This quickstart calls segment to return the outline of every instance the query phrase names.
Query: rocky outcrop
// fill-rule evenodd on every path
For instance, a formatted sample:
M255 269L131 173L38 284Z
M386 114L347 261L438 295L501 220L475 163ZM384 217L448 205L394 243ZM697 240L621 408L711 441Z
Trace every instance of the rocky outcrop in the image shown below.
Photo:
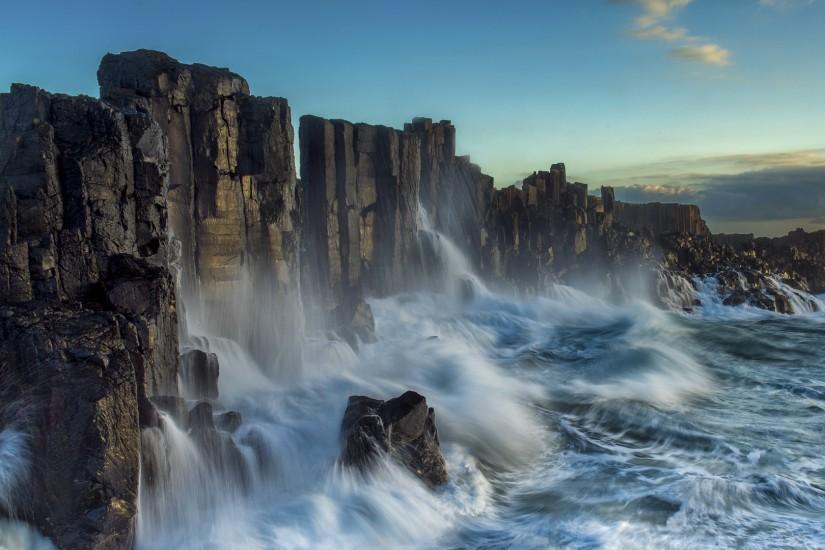
M482 236L481 225L492 188L492 178L485 175L465 157L455 157L455 129L447 120L435 124L429 119L416 119L402 130L304 115L300 130L304 250L303 273L305 303L321 316L339 306L349 307L366 295L382 296L417 286L426 275L417 235L422 217L427 216L432 226L459 244L479 264Z
M29 457L25 489L19 492L10 513L31 522L60 548L119 548L128 546L132 535L132 523L136 510L139 468L139 376L152 368L150 356L134 347L140 328L119 314L108 311L91 311L70 306L5 306L0 309L0 380L0 398L5 403L19 403L19 427L27 434Z
M801 310L815 310L816 306L809 294L818 294L825 291L825 231L810 233L797 229L782 238L755 238L751 235L691 235L683 233L659 236L658 243L662 250L663 268L690 281L696 277L704 278L711 277L716 281L716 290L724 304L735 306L745 304L782 313L797 313ZM665 285L669 292L674 285Z
M693 235L709 236L710 232L701 216L699 206L683 204L657 203L636 204L616 202L614 216L617 222L636 232L645 232L652 236L663 235L673 233L683 233Z
M168 139L170 183L168 202L170 229L180 244L180 277L184 301L213 333L232 337L245 344L265 365L280 357L284 361L295 361L302 326L299 284L299 232L291 114L286 99L250 96L247 81L231 71L197 64L185 65L160 52L140 50L104 56L98 72L102 99L122 109L148 114ZM258 330L261 326L273 327L268 334ZM253 296L244 290L250 287L257 289Z
M757 258L761 258L771 266L777 272L789 274L794 278L804 281L804 285L807 290L815 294L825 293L825 230L813 232L807 232L802 229L797 229L790 232L786 236L777 238L760 238L754 239L752 244L733 248L741 253L753 251Z
M343 304L334 309L331 313L330 328L341 338L345 341L357 352L361 343L372 343L377 341L375 330L375 323L372 311L369 305L362 300L352 304Z
M408 391L399 397L384 401L362 396L351 396L348 401L341 428L343 447L340 459L342 464L363 469L367 467L384 452L404 466L430 486L439 486L448 480L446 463L441 452L434 410L428 406L425 398L413 391Z
M219 395L218 387L219 365L217 356L213 353L208 353L198 349L191 349L181 355L180 374L182 385L181 392L189 399L217 399Z
M157 124L145 114L120 110L90 98L53 95L29 86L13 85L10 93L0 95L0 320L0 404L21 403L13 420L29 441L27 485L7 512L32 522L61 548L110 548L130 545L139 472L140 426L154 423L155 409L148 398L157 394L177 394L177 316L175 290L167 263L167 143Z
M542 292L556 281L578 283L586 275L600 275L618 291L622 290L620 280L610 276L622 271L623 266L637 266L651 256L652 248L649 240L628 230L614 222L615 199L612 188L602 187L601 198L589 196L587 184L567 182L565 164L553 164L549 171L537 171L524 180L521 188L511 186L494 192L484 225L483 272L493 280L528 293Z

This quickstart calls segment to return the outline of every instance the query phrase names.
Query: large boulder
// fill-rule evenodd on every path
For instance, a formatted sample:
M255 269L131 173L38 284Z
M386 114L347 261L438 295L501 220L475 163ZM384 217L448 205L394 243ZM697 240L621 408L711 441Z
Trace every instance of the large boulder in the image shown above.
M368 467L377 456L386 453L407 468L423 481L432 487L445 483L448 479L446 463L441 452L434 410L428 406L425 398L416 392L408 391L399 397L384 401L362 396L350 396L341 426L343 447L340 459L343 464L363 469Z

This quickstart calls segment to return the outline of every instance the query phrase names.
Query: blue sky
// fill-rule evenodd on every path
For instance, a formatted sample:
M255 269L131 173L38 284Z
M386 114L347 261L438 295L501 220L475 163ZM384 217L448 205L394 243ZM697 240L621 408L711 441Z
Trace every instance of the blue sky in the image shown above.
M628 189L618 194L642 199L712 201L711 187L730 184L735 175L761 173L768 184L745 186L755 192L767 185L796 186L782 169L820 169L823 177L805 188L822 214L813 216L806 210L784 214L780 224L758 212L710 220L712 229L725 230L771 221L756 232L777 233L792 223L816 229L825 208L825 0L560 0L497 2L452 0L404 2L339 2L99 0L49 1L7 3L0 21L0 90L17 81L35 84L51 91L97 95L96 68L103 53L142 48L160 49L181 60L228 67L248 78L253 94L287 96L296 119L306 113L399 126L416 115L451 119L458 127L458 147L504 186L556 161L566 161L570 175L596 186L604 182Z

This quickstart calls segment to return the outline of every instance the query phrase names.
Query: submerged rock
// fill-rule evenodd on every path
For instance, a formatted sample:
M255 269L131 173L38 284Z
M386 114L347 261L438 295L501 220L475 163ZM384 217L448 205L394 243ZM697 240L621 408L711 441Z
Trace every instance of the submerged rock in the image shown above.
M246 489L249 485L249 472L243 456L230 434L217 429L225 421L221 418L225 415L217 415L218 422L216 427L216 418L211 404L206 401L200 401L189 413L189 435L199 448L202 455L207 462L223 479L229 481L232 485ZM238 418L238 425L240 422L240 416L237 412Z
M340 459L343 464L365 469L381 453L387 453L430 486L437 486L446 482L448 478L446 463L441 452L433 408L428 407L426 399L416 392L408 391L399 397L384 401L362 396L350 396L341 426L343 447Z
M215 427L213 416L213 410L210 403L203 401L197 404L189 413L188 422L191 432L214 431Z
M240 413L236 411L228 411L215 416L214 421L217 428L230 433L234 433L239 428L242 423L242 417Z
M219 368L218 357L214 354L195 349L182 354L180 370L183 383L183 390L186 396L191 399L217 399L219 394L218 386Z
M375 322L371 307L364 300L360 300L350 305L342 305L336 308L332 312L335 333L348 343L355 351L358 351L360 343L372 343L378 341L375 332Z

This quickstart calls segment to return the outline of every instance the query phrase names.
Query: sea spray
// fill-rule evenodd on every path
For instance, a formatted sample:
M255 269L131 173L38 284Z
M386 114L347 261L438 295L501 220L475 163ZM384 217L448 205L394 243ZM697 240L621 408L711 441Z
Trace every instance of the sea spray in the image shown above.
M816 474L825 467L813 437L823 425L797 411L823 406L825 393L810 390L812 377L801 370L789 388L770 388L789 372L760 381L778 360L775 354L756 372L736 354L737 323L770 322L789 330L820 330L819 325L801 327L804 316L783 316L726 306L717 280L681 281L674 304L708 297L694 314L675 314L634 299L618 305L568 286L552 285L547 296L521 299L486 289L454 244L431 228L425 217L421 221L421 245L432 261L431 280L420 290L369 301L375 316L378 342L359 346L358 352L334 336L317 332L305 336L302 369L280 373L234 338L209 332L211 326L190 313L190 344L216 354L221 364L220 393L214 409L239 411L244 422L229 437L244 459L248 482L213 469L186 429L163 417L162 427L144 431L144 444L170 477L155 488L141 484L139 545L144 548L175 548L179 545L252 548L461 547L494 546L654 547L706 546L716 541L735 541L738 528L753 529L786 510L802 510L812 518L821 506ZM410 389L423 393L434 408L450 476L448 485L433 492L392 461L382 460L365 473L341 467L339 428L348 395L389 398ZM752 538L767 547L791 533L790 523L766 526ZM787 449L768 450L776 421L795 436ZM825 533L814 519L799 525L799 540L812 544ZM803 354L786 368L802 368L822 359ZM757 345L745 344L752 356L761 352ZM732 413L753 415L733 423Z
M28 481L28 472L30 463L29 448L29 439L26 434L11 427L0 430L0 510L14 517L17 510L16 498L19 491L24 490L24 486Z

